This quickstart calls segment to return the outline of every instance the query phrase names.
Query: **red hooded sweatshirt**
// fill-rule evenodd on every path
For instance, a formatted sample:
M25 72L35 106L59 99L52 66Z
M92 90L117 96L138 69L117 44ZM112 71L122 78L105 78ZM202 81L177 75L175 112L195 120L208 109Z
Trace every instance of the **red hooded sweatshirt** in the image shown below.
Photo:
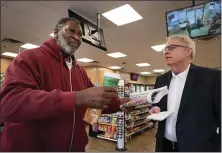
M70 72L61 53L61 48L53 39L49 39L38 48L27 50L19 54L12 62L6 71L2 89L1 88L0 119L4 126L1 141L1 151L37 151L51 151L55 152L72 151L85 151L85 147L88 142L88 137L85 128L85 122L82 120L86 109L85 107L75 107L75 92L70 91L79 91L93 86L83 68L74 62ZM115 100L109 106L109 113L117 111L119 107L119 101Z

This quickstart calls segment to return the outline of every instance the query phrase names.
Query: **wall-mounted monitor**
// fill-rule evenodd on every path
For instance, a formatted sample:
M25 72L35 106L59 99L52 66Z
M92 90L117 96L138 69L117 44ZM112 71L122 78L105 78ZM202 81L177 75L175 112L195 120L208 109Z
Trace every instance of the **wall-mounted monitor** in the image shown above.
M221 2L219 1L212 1L192 6L183 8L171 11L165 12L167 31L167 36L175 35L180 34L185 34L191 37L192 38L196 38L212 36L220 35L221 33Z
M133 73L129 74L132 76L130 76L132 81L137 81L139 76L139 74Z

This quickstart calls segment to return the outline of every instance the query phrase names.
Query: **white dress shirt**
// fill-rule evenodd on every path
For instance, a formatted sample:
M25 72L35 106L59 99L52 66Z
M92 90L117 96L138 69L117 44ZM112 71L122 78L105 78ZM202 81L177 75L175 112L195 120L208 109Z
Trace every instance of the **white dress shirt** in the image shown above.
M178 112L182 95L183 91L187 76L189 71L190 65L189 65L185 71L176 75L172 72L172 78L169 87L168 97L167 102L167 111L169 111L173 113L166 119L165 134L165 138L171 141L176 142L177 142L176 131L176 125Z

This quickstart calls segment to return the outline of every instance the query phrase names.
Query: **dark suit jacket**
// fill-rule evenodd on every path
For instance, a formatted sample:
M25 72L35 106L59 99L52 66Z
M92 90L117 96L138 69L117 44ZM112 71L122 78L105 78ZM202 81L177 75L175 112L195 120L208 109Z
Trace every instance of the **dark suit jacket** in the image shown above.
M221 151L221 132L217 133L216 131L217 127L221 127L221 71L197 66L193 64L191 64L185 84L182 96L176 124L176 130L177 140L179 151L186 152L194 151L193 152ZM162 140L164 136L165 130L165 120L158 123L158 130L156 136L156 152L162 151ZM169 87L172 75L172 71L170 71L158 77L157 78L155 88L163 87L167 85ZM165 95L158 104L162 111L167 111L167 95Z

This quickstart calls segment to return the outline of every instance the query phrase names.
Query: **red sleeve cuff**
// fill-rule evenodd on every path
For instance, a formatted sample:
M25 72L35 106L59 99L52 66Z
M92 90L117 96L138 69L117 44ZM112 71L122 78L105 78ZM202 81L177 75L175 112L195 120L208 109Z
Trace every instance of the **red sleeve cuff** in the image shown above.
M108 105L108 109L103 112L103 113L112 114L110 113L115 113L120 110L120 99L112 99L112 100L111 104Z
M61 102L61 107L62 111L66 111L73 110L75 107L75 93L73 92L63 92L60 94Z

